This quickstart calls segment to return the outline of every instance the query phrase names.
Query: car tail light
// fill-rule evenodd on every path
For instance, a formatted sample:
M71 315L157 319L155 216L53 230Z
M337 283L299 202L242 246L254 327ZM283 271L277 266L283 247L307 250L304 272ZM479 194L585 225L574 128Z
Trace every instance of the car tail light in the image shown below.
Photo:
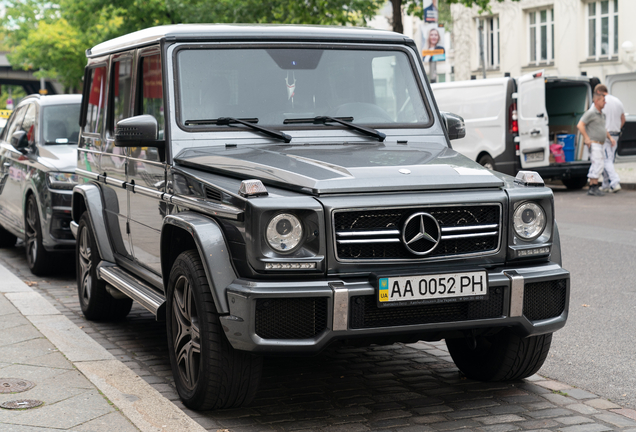
M510 132L513 133L517 133L519 132L518 121L517 110L517 106L516 102L514 102L510 105L509 112L509 118Z

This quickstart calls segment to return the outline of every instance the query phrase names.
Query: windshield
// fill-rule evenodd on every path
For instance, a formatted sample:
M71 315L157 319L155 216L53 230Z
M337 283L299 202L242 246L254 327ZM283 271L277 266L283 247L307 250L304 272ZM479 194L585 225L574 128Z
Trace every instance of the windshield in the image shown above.
M46 106L43 110L43 135L44 143L49 145L54 144L77 144L79 132L80 103L75 104Z
M415 78L413 69L406 53L398 50L311 49L307 48L277 49L183 49L178 52L177 61L180 119L181 124L191 121L227 117L257 119L257 124L281 127L290 127L288 119L309 119L319 116L352 117L351 123L382 125L386 127L408 124L419 128L429 123L429 116ZM297 122L294 127L302 126L302 122Z

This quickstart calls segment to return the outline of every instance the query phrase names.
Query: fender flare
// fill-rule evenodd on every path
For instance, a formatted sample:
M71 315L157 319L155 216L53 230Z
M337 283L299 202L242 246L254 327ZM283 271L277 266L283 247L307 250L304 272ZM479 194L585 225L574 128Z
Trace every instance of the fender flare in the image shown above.
M556 219L553 226L552 250L551 251L550 260L562 266L562 258L561 249L560 236Z
M168 257L164 255L169 246L165 243L169 241L165 228L168 224L188 232L191 234L202 262L218 314L230 313L225 293L226 289L237 277L230 256L227 243L222 230L217 221L201 214L188 211L176 214L169 215L164 218L164 227L161 234L161 252L162 272L164 276L164 283L167 287L167 281L171 270L166 268Z
M115 259L106 228L102 199L102 195L100 187L92 183L74 186L72 201L72 221L78 224L81 217L80 207L75 200L79 199L83 199L89 217L99 253L102 260L114 263Z

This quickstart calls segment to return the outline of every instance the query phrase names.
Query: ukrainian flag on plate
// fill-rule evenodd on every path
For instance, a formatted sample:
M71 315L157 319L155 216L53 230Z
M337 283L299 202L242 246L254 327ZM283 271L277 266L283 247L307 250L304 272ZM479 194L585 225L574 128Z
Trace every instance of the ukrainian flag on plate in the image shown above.
M381 302L385 302L389 300L388 282L388 278L380 278L379 281L379 301Z

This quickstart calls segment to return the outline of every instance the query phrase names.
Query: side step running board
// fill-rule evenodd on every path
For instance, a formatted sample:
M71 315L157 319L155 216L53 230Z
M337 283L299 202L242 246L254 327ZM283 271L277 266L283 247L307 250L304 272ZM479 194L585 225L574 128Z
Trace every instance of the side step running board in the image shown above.
M149 285L133 276L125 270L117 266L104 265L103 262L97 267L98 277L126 295L136 301L153 314L159 319L163 319L165 315L164 311L165 307L165 297L156 291L157 290Z

